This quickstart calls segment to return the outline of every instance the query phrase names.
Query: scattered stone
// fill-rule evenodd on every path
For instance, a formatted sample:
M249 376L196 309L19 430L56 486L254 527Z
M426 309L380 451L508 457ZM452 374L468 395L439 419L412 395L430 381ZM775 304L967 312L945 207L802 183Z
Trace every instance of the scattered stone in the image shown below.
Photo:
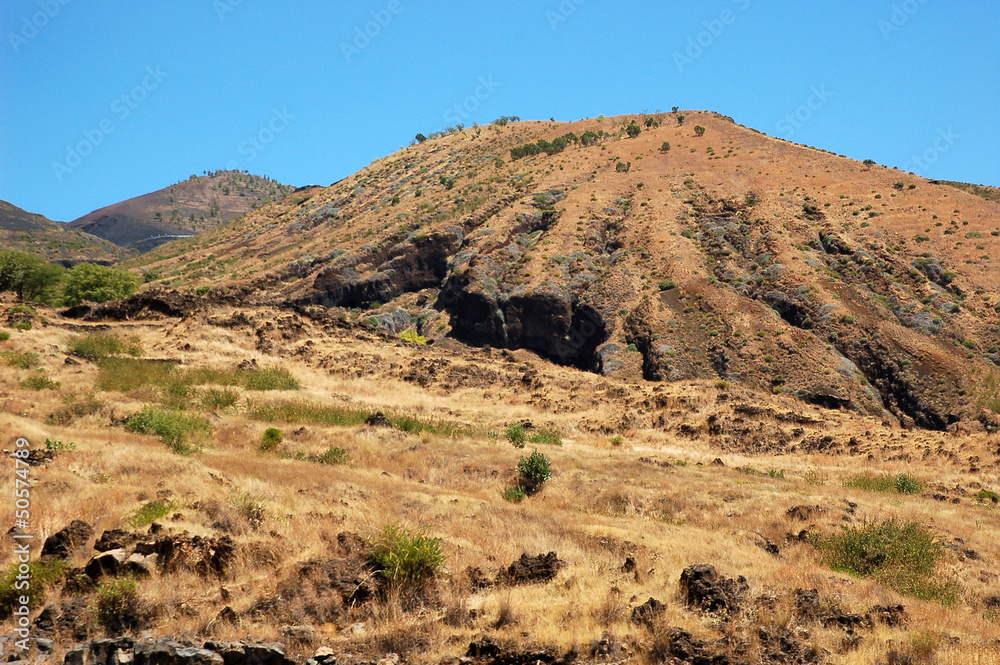
M137 553L132 553L125 562L124 569L126 573L139 577L150 577L155 571L158 558L157 554L144 555Z
M654 598L650 597L646 602L638 606L633 609L631 618L632 622L645 626L651 629L654 627L656 618L666 609L665 604L659 601Z
M533 557L525 553L521 555L520 559L514 562L506 569L500 571L495 580L495 584L513 586L528 584L548 582L554 578L565 563L559 560L555 552L550 552L544 555L540 554Z
M80 362L69 356L67 356L64 360L64 364L68 366L75 366L80 365Z
M636 570L636 563L634 557L628 556L626 559L621 568L621 572L626 573L634 573Z
M471 566L465 569L465 575L470 587L474 590L480 590L489 588L493 586L493 580L487 577L483 571L478 567L471 567Z
M686 604L690 607L710 612L723 611L732 613L738 611L743 597L749 588L746 578L742 576L735 580L720 576L711 564L696 564L685 569L682 573L680 579L681 592Z
M303 644L311 644L315 638L315 628L308 625L286 625L281 627L282 634L291 641Z
M709 464L713 466L724 467L726 466L721 458L716 458Z
M875 605L868 611L873 620L890 627L897 627L907 624L908 618L905 609L903 605Z
M365 425L372 427L378 427L395 429L395 425L380 411L377 412L368 416L365 421Z
M41 552L42 556L51 556L68 560L72 558L78 549L84 546L94 533L93 527L83 520L73 520L67 527L48 537L45 541Z
M99 554L93 557L87 564L84 569L87 576L96 581L104 576L115 576L121 571L128 557L127 551L121 549L113 549Z
M336 665L337 661L337 658L333 650L328 647L319 647L311 658L306 661L306 665Z
M119 529L111 529L103 532L98 540L95 542L94 549L100 552L105 552L116 549L127 549L134 545L140 538L137 534Z

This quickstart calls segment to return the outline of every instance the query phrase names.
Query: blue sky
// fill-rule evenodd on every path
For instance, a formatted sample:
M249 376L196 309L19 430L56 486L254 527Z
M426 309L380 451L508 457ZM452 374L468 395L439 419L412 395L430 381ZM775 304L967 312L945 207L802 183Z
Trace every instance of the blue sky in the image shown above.
M410 142L417 132L428 133L456 123L487 123L501 115L564 120L679 108L714 110L767 133L853 157L906 168L924 176L1000 185L1000 13L992 2L926 0L775 2L724 0L694 3L579 0L522 0L458 3L394 0L267 2L260 0L177 0L167 3L66 0L4 0L0 18L0 199L64 222L103 206L157 189L207 169L235 167L295 185L330 184Z

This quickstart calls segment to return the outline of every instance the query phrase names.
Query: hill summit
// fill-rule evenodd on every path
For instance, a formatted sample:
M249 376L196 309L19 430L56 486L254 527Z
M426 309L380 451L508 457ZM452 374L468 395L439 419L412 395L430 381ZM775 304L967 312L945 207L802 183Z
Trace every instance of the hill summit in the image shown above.
M188 179L162 189L102 208L70 222L69 227L81 230L125 247L145 252L176 238L192 236L286 195L293 188L265 177L253 175L238 171L213 171L201 176L193 175Z

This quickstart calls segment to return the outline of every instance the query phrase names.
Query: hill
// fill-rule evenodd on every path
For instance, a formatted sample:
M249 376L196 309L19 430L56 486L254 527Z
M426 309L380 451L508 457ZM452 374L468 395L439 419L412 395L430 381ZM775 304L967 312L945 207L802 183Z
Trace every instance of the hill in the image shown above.
M203 176L195 176L160 190L102 208L69 223L70 228L79 229L119 245L143 252L148 251L174 238L192 236L209 229L287 194L293 188L263 177L236 171L216 171Z
M105 264L110 264L130 256L130 252L105 240L79 230L70 230L62 224L35 213L30 213L7 202L0 200L0 245L6 250L22 251L40 254L50 261L68 266L84 261Z
M934 429L997 427L990 405L1000 406L996 390L998 275L989 268L1000 250L1000 205L925 179L765 136L714 113L691 112L642 117L606 118L568 123L525 122L467 130L431 140L386 158L332 187L307 189L188 242L171 243L136 262L173 287L230 281L252 291L263 287L272 301L345 308L347 315L400 331L395 312L428 339L455 338L477 346L526 348L562 364L632 380L714 379L797 396L802 400ZM512 158L541 141L551 152ZM632 122L640 132L634 139L625 131ZM563 151L550 145L568 134Z

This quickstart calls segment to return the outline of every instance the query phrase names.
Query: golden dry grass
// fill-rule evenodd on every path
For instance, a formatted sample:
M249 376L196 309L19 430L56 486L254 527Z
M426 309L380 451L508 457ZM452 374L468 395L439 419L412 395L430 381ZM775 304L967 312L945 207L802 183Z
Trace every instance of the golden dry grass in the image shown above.
M358 426L330 427L309 422L280 424L285 450L315 455L334 445L348 450L350 464L329 466L257 452L266 423L248 420L243 406L204 413L214 428L201 454L178 457L153 437L130 434L116 424L159 396L156 392L97 393L102 408L67 425L45 424L67 395L91 393L99 371L93 364L63 365L70 326L53 316L53 325L20 334L6 344L16 350L38 352L45 375L62 382L62 389L42 394L17 387L26 370L0 367L0 422L8 449L16 436L25 436L37 447L48 438L77 444L34 470L32 529L43 539L77 517L101 529L123 526L144 503L168 489L178 517L162 520L170 531L212 536L224 522L240 546L234 568L224 580L207 580L192 573L157 576L141 584L142 603L155 615L154 632L191 637L283 639L280 625L263 618L232 626L214 620L226 604L240 613L271 594L300 561L333 556L331 544L340 530L373 536L388 522L421 529L443 540L450 577L442 581L439 603L409 611L391 599L354 616L365 634L320 624L318 642L344 648L359 643L374 650L401 648L421 637L428 645L407 655L411 662L432 662L461 654L479 631L524 644L586 649L605 632L627 643L649 646L654 636L629 621L632 608L652 596L668 604L662 621L710 641L722 635L716 621L683 608L678 595L679 573L690 564L709 561L726 577L747 576L752 596L773 595L779 599L773 609L739 618L746 625L796 625L788 595L796 588L812 588L847 611L864 613L873 604L903 603L910 618L907 628L875 627L857 650L839 654L842 631L809 625L810 642L831 652L830 663L871 663L895 646L908 649L923 630L934 638L936 663L996 663L1000 625L986 617L982 600L999 592L1000 516L994 506L973 501L974 487L1000 487L991 439L984 435L944 437L937 433L893 430L849 413L824 411L778 396L771 406L813 414L825 424L817 429L842 439L863 438L859 454L747 455L719 449L704 426L709 414L730 413L732 401L760 398L701 382L633 385L560 368L521 351L512 381L454 389L433 381L424 388L402 379L405 369L421 358L443 358L464 367L494 363L476 349L414 348L365 331L329 333L310 328L311 354L295 355L301 341L282 347L278 358L255 351L252 330L221 330L200 319L111 325L141 339L150 356L179 357L187 367L224 366L249 357L290 368L303 390L249 395L256 400L295 399L465 423L471 435L448 437ZM830 533L844 523L892 516L930 526L948 547L943 572L957 576L963 595L955 606L919 601L824 567L814 547L785 537L807 527ZM542 492L516 505L499 498L522 452L486 434L521 418L562 432L563 447L544 446L555 473ZM478 567L491 576L520 556L554 551L568 564L550 584L471 593L460 584L466 567ZM912 474L949 499L873 493L843 487L843 481L862 470ZM653 394L661 395L671 428L644 426L623 430L621 446L590 424L615 422L622 410ZM529 392L516 381L520 361L539 370L545 387ZM247 498L263 504L264 520L256 525L239 508ZM824 508L803 523L785 514L797 504ZM779 557L764 552L763 537L780 545ZM620 572L627 555L636 559L637 573ZM12 474L4 474L0 494L11 497ZM699 434L678 437L678 423L689 423ZM475 610L471 624L447 619ZM980 455L979 471L968 472L968 457ZM276 313L261 308L255 314L271 319ZM922 449L945 451L924 457ZM858 505L849 515L846 500Z

